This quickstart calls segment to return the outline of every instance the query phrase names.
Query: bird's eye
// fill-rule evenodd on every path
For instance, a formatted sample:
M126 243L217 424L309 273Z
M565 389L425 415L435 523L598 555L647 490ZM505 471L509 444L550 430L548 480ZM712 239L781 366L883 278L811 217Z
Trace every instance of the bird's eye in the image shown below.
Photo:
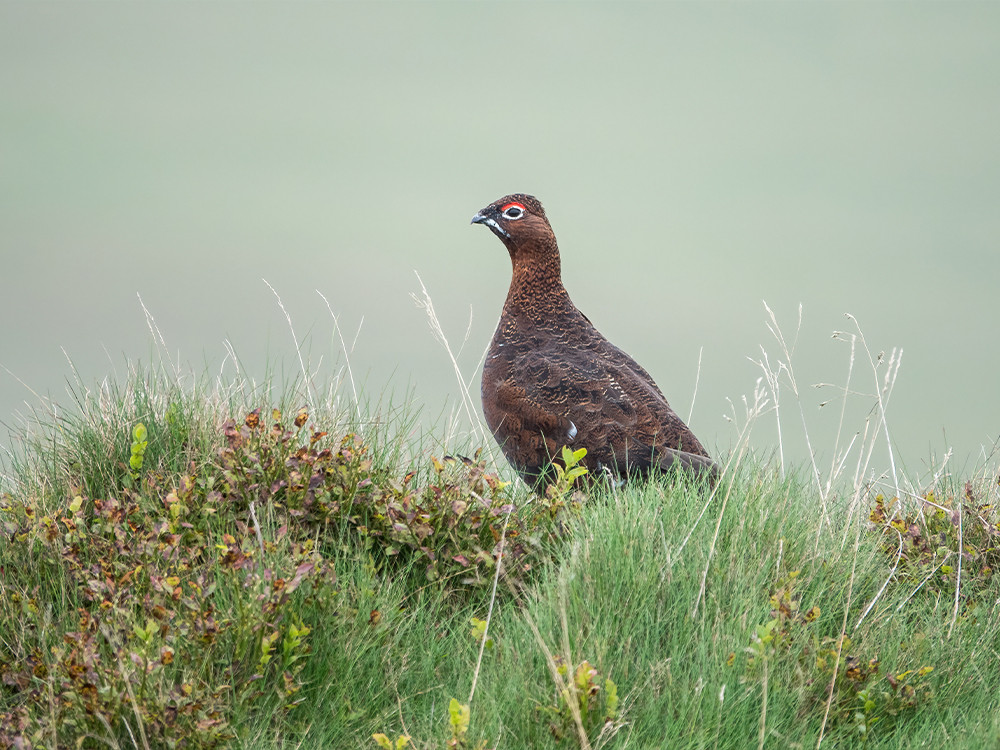
M525 212L524 208L521 204L515 203L511 203L503 207L502 211L502 215L505 219L512 220L521 219Z

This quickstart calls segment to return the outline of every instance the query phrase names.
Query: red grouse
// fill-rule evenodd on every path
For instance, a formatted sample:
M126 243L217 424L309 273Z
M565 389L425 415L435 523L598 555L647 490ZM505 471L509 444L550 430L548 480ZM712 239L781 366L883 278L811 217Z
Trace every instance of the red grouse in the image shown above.
M509 462L527 483L534 485L545 482L549 465L564 445L588 449L583 464L594 474L609 472L620 479L676 464L715 477L719 470L692 432L675 413L649 374L631 357L608 341L574 305L562 284L558 244L540 202L530 195L512 194L489 205L474 216L471 223L484 224L503 242L512 260L513 276L500 319L486 358L482 381L482 400L486 421Z

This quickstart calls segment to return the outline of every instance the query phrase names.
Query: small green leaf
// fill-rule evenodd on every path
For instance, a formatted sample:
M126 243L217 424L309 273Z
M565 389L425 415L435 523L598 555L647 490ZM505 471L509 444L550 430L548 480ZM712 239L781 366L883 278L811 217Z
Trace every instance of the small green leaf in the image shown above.
M481 641L486 631L487 621L472 616L471 621L472 626L471 634L477 642Z
M609 677L605 681L605 717L610 720L616 718L618 705L617 685Z
M470 709L468 705L461 704L453 697L449 704L449 718L453 733L454 738L463 738L466 734L468 730L470 722Z

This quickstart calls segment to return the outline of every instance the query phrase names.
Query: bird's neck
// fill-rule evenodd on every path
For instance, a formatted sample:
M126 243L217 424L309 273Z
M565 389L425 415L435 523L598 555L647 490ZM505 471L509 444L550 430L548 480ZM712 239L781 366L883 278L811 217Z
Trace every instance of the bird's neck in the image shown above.
M508 310L522 314L530 319L550 317L573 308L562 282L560 260L557 248L553 242L550 246L531 247L529 252L520 251L511 255L513 268L512 279L505 306Z

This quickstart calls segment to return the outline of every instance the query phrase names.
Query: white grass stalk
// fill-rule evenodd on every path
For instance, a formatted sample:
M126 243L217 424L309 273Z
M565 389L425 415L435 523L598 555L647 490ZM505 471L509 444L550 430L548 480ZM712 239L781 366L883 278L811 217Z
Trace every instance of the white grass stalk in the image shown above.
M846 410L855 361L857 336L852 334L849 339L850 345L850 352L848 364L848 369L841 401L841 407L831 463L831 467L826 486L826 492L829 493L832 489L832 485L836 477L840 475L850 451L856 441L856 433L841 457L838 452L846 414ZM838 335L835 331L833 338L837 339ZM821 402L820 407L826 404ZM823 383L816 387L822 387Z
M960 598L960 593L962 573L962 565L964 549L963 532L963 503L960 497L957 502L958 506L956 511L958 515L958 542L955 591L953 612L947 635L948 639L951 639L952 632L957 620Z
M277 292L266 279L262 279L275 297L279 307L284 315L288 324L296 351L297 357L299 362L306 398L310 399L314 405L318 405L319 399L312 385L312 380L304 362L302 354L302 349L297 337L291 317L284 305L279 294Z
M58 424L58 421L55 406L51 401L43 397L12 371L4 365L0 364L0 369L2 369L29 392L34 396L38 403L42 405L45 410L52 419L54 424Z
M792 366L793 354L802 323L803 305L799 304L795 339L789 345L773 311L764 300L763 304L771 321L766 324L769 330L779 344L784 360L779 359L777 368L773 370L762 346L763 359L758 362L772 388L776 417L779 423L779 449L781 453L781 465L782 479L785 474L783 451L781 439L779 410L780 380L783 371L786 375L797 405L814 478L820 495L822 510L820 529L828 522L827 503L827 494L823 485L810 438L800 391Z
M468 701L471 706L475 693L489 631L493 616L496 597L496 592L502 566L506 532L508 527L511 511L506 514L501 535L490 599L485 626L482 636Z
M763 660L762 693L762 706L759 724L758 745L758 750L763 750L766 736L766 721L768 697L768 678L769 672L768 668L769 660L766 656Z
M181 380L181 375L179 363L175 365L173 362L161 331L158 327L153 316L144 303L140 294L136 294L145 315L147 324L154 341L154 343L158 341L161 348L161 361L164 356L174 372L175 380L179 384Z
M582 718L579 707L579 698L575 676L575 663L573 659L570 645L567 610L568 606L568 588L566 567L560 570L558 583L560 623L565 663L567 667L567 701L576 724L581 743L582 750L590 750L591 744L582 722ZM570 565L575 567L579 552L579 543L573 545L570 558Z
M423 297L419 297L411 292L411 297L419 308L423 309L426 315L434 338L443 346L449 357L459 384L461 403L474 435L478 437L481 442L485 443L487 439L485 430L477 414L477 408L469 390L469 386L463 375L434 308L432 300L418 272L414 271L420 285Z
M942 560L923 580L896 608L896 612L899 612L940 569L947 561L954 552L953 551L949 551Z
M743 400L747 410L747 418L737 440L737 448L731 453L703 507L674 555L668 555L669 563L667 569L667 574L677 561L710 505L716 496L723 477L733 474L748 446L750 433L757 418L765 412L765 408L768 402L760 385L761 379L758 379L755 386L754 397L754 404L751 408L744 395ZM730 402L733 413L733 418L725 417L731 421L736 421L735 406ZM697 602L694 609L697 610Z
M858 629L871 611L890 583L895 577L902 554L904 543L903 537L895 527L889 526L896 532L899 539L899 543L897 553L889 574L879 590L868 605L865 608L854 627L855 632Z
M263 563L265 553L264 544L262 533L255 509L255 503L252 499L249 504L249 510L255 531L261 554L262 565Z
M858 335L868 357L875 379L876 396L879 416L879 425L883 432L886 441L894 487L898 497L899 491L899 483L886 414L888 402L892 392L902 359L902 349L892 349L886 371L880 384L878 377L878 366L884 361L884 352L880 353L876 360L873 356L856 318L848 313L847 318L853 321L858 329Z
M522 601L521 610L525 621L535 638L544 656L558 694L564 694L570 698L567 702L577 730L581 749L590 750L591 746L589 739L583 726L578 703L573 700L570 692L571 686L575 689L572 661L568 654L564 656L567 669L567 680L563 679L551 651L545 642L526 605ZM512 584L509 584L515 594L519 594Z
M703 346L699 348L699 353L694 386L689 412L685 423L690 424L692 419L700 380L700 374L702 366Z
M735 451L730 456L702 510L678 550L678 557L714 498L725 476L734 474L749 446L749 436L756 421L765 411L767 401L759 386L759 379L755 389L753 406L748 407L747 418ZM708 574L715 552L723 518L735 484L730 477L717 519L716 525L702 575L699 589L692 611L692 619L696 618L706 591Z
M771 391L774 408L779 458L779 468L781 479L785 478L785 461L784 456L782 426L780 416L780 364L778 370L772 369L766 352L761 345L762 359L758 361L750 360L760 367Z
M339 322L337 315L333 312L332 307L325 295L317 289L316 292L323 300L327 308L334 323L334 329L340 341L341 347L345 357L345 364L349 379L356 411L360 420L361 418L361 413L357 390L350 359L357 341L357 334L350 349L348 349ZM360 334L360 324L358 331Z
M857 561L863 524L858 522L853 554L852 567L848 582L848 589L837 646L834 668L828 688L828 695L816 748L819 750L822 743L832 704L835 687L842 655L847 623L853 598L853 587L856 579ZM860 488L855 490L860 493Z

